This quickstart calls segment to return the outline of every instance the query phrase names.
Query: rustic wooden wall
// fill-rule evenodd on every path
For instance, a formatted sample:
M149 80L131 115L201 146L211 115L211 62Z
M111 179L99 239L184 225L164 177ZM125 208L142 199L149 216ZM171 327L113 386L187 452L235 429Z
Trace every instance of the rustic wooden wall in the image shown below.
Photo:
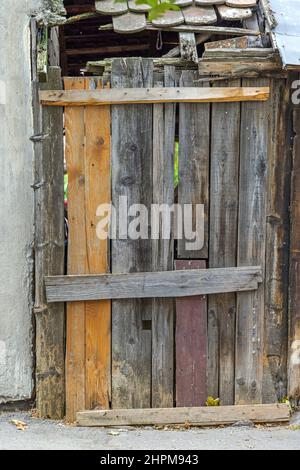
M121 237L111 242L111 269L113 273L172 270L179 266L224 267L260 265L264 272L264 282L255 293L223 294L177 302L166 300L113 300L112 305L112 329L110 329L110 304L77 305L68 307L67 390L71 417L78 408L96 406L120 408L166 407L204 404L207 395L220 398L222 404L268 403L280 400L288 394L287 360L290 356L290 375L289 390L299 393L296 385L298 370L290 352L297 340L297 304L292 302L288 311L290 173L291 169L290 83L284 79L245 79L222 83L222 86L271 86L271 99L267 102L208 104L180 104L177 122L175 105L118 105L111 108L111 189L109 166L109 109L105 111L69 108L66 114L67 138L67 152L70 180L70 273L101 272L110 269L104 256L100 264L86 265L96 252L108 254L108 246L93 246L93 225L88 233L84 228L93 217L96 201L111 198L117 208L120 196L128 196L128 204L174 203L175 199L174 174L175 138L179 139L179 176L178 203L205 203L205 242L202 250L188 252L183 242L147 240L132 241ZM112 66L111 87L130 87L171 86L200 86L196 71L177 71L169 67L161 74L154 73L152 60L147 59L115 59ZM291 290L296 293L297 279L297 225L294 225ZM293 215L297 215L297 154L294 153ZM68 79L67 87L90 87L90 81ZM102 167L98 158L102 151L107 166ZM81 238L73 232L76 227L83 232ZM290 338L288 342L288 322L290 326ZM103 122L107 126L103 137ZM112 345L110 364L110 337Z

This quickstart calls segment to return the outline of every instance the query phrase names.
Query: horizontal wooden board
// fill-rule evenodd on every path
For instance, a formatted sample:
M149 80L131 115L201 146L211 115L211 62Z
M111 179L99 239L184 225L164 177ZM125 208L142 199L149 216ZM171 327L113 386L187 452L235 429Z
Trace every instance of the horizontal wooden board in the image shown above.
M173 271L141 273L65 276L45 277L47 297L48 302L55 302L114 299L145 298L163 298L180 297L209 294L246 291L256 290L262 279L262 272L261 267L254 267L222 268L210 269Z
M153 88L111 89L87 91L87 90L64 90L40 91L40 100L42 105L53 106L84 106L95 105L93 106L124 104L143 104L177 102L195 103L214 102L262 101L266 101L269 97L270 91L269 87L217 87L213 88L185 87L173 88Z
M227 425L240 421L248 420L257 423L270 423L287 422L290 418L290 410L287 404L274 404L270 405L255 405L233 406L207 407L171 408L133 409L84 411L77 413L77 422L79 426L122 426L182 424L183 425L187 423L198 426Z

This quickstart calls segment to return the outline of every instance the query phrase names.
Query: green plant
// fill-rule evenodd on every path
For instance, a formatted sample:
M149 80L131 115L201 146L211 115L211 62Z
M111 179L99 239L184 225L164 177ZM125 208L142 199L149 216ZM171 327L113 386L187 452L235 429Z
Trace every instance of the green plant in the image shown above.
M215 398L211 396L210 395L207 399L206 404L206 406L210 407L211 406L220 406L220 400L219 398Z
M148 13L148 17L149 21L151 21L163 15L165 12L173 10L178 11L181 9L175 4L175 0L165 0L161 2L159 1L161 0L135 0L136 5L149 5L151 8ZM127 2L127 0L115 0L115 2L120 3Z

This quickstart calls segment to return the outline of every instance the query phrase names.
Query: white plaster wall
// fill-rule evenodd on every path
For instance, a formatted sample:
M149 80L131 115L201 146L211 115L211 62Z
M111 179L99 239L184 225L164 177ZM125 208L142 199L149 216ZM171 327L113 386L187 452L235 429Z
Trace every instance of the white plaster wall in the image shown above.
M26 399L31 397L33 387L32 372L32 277L33 261L32 257L34 218L34 196L31 186L33 182L33 147L29 137L33 134L32 121L30 43L29 14L39 4L39 0L0 0L0 402Z

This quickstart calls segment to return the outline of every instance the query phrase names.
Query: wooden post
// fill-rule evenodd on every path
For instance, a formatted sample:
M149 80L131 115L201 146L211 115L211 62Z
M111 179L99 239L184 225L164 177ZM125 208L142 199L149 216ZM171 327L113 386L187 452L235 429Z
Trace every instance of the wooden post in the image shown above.
M41 118L35 117L35 129L36 135L32 139L35 143L35 181L34 185L35 195L35 302L36 336L36 406L39 417L57 419L64 417L65 392L64 349L65 322L64 307L63 303L47 305L45 289L43 280L45 276L64 274L64 169L63 146L63 109L43 108ZM48 82L41 85L41 89L61 89L62 85L60 67L49 67ZM37 92L37 83L35 87Z
M289 241L290 232L289 213L291 174L292 117L290 96L291 84L290 80L274 79L271 82L269 146L268 161L267 208L265 298L264 364L263 377L263 403L273 403L287 396L287 359L288 325Z
M294 109L294 129L295 133L293 159L292 185L291 204L291 229L290 252L290 292L289 315L289 343L288 378L288 396L292 399L295 404L299 404L300 400L300 108Z

